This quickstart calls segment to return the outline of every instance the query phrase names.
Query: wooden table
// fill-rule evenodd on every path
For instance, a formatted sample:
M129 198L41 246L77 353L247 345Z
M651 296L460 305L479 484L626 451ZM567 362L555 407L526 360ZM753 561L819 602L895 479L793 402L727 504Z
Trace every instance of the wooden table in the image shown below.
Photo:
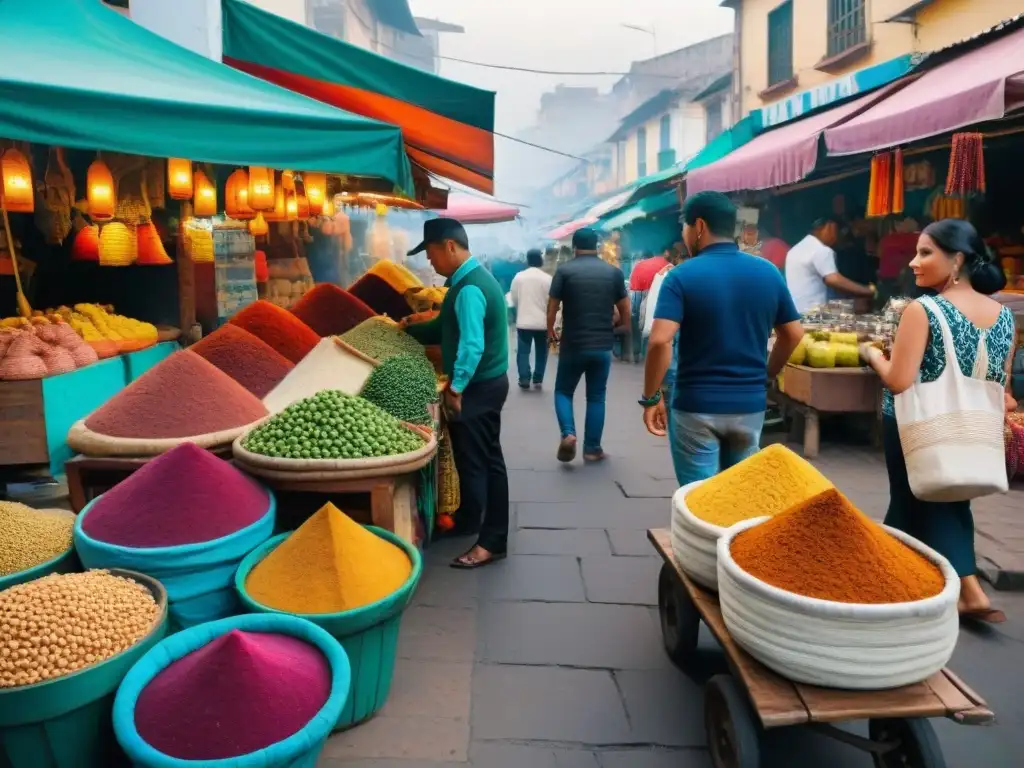
M788 681L754 659L733 641L723 619L717 595L698 586L683 572L673 554L669 529L648 530L648 537L664 561L658 585L659 607L665 649L671 659L685 670L692 661L702 620L722 646L732 674L714 676L705 687L705 724L715 768L756 768L760 763L758 742L760 730L802 725L872 754L877 766L907 766L911 768L935 768L945 766L937 740L926 718L944 717L965 725L989 725L996 718L983 699L946 668L923 682L896 689L880 691L852 691L821 688ZM869 720L869 739L835 728L833 724L853 720Z

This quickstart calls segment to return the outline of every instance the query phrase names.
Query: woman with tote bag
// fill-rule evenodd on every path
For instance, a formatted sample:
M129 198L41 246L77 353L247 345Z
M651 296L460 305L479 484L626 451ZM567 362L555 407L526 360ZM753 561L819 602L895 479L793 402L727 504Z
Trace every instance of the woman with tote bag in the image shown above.
M988 296L1005 286L1005 276L972 225L965 221L949 219L930 224L921 234L911 266L918 287L937 292L909 304L901 317L890 360L879 349L862 344L861 353L883 382L883 435L891 498L884 523L916 537L948 558L962 580L959 607L961 618L992 623L1003 623L1006 614L992 607L978 580L974 548L974 526L969 499L1006 490L1005 467L1002 458L1002 426L1006 405L1013 401L1005 390L1015 335L1013 314Z

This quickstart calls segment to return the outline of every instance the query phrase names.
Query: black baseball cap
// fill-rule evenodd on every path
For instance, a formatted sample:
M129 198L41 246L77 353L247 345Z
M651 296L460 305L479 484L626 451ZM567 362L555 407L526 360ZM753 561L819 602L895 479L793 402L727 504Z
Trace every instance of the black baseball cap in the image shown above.
M572 241L572 246L574 250L587 251L596 251L598 248L598 234L595 230L585 227L578 230L573 234Z
M463 226L459 221L449 218L436 218L424 221L424 230L423 241L413 249L409 251L407 255L414 255L425 250L428 244L441 242L447 240L452 240L465 249L469 250L469 243L468 236Z

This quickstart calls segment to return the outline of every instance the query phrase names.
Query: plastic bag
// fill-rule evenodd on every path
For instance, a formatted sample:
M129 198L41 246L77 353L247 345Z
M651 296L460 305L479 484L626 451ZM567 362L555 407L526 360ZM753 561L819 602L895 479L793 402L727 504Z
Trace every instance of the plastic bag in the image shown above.
M643 338L648 338L651 334L656 309L661 287L668 272L664 271L656 275L647 296L644 301L645 306L641 310L643 322L642 331Z

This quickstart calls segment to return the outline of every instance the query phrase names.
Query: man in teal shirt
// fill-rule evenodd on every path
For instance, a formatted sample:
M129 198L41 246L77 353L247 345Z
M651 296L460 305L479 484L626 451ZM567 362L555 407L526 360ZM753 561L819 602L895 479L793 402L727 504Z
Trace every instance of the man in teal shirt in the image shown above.
M434 270L446 278L447 293L438 317L430 322L409 326L406 330L422 344L441 346L443 371L450 381L444 395L452 447L460 481L461 505L455 516L455 534L479 534L476 545L452 562L453 568L474 569L506 558L509 516L509 494L506 468L500 441L501 412L508 395L508 322L505 295L496 279L469 253L468 235L457 220L440 218L424 222L424 241L408 255L425 251Z

